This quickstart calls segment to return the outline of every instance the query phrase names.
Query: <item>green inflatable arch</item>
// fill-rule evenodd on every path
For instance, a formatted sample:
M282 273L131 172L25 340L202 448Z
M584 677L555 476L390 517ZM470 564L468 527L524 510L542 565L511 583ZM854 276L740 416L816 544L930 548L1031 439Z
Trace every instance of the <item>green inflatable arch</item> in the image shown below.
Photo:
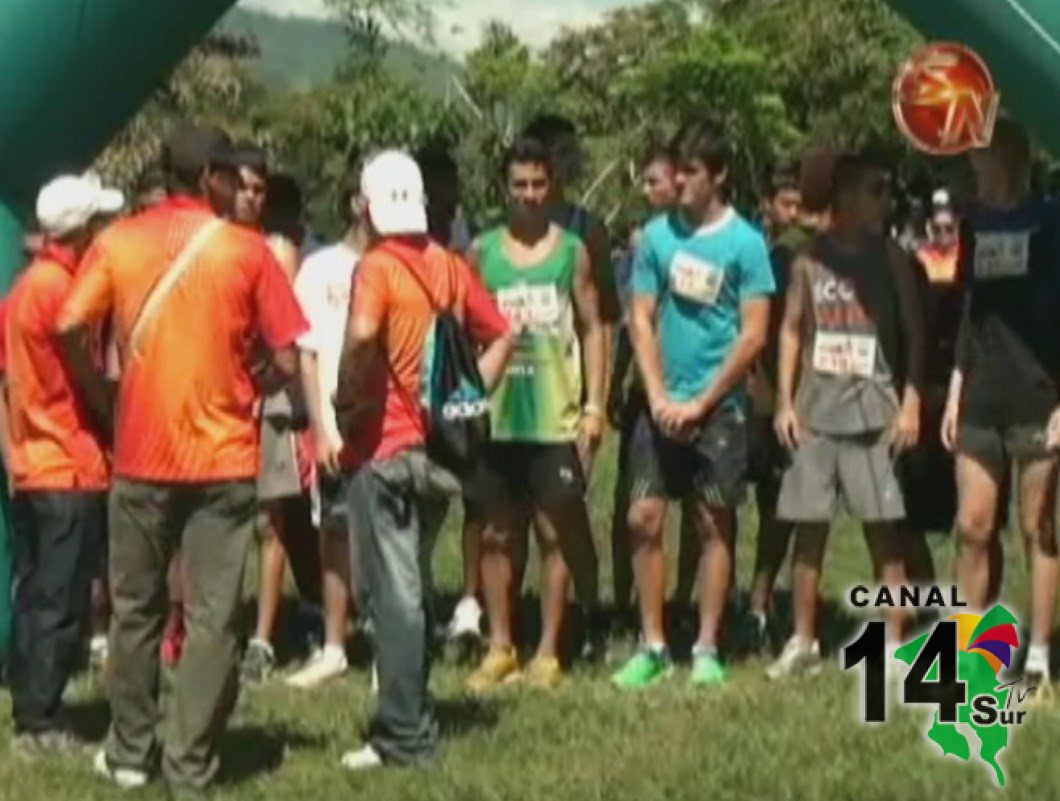
M205 35L235 0L4 0L0 23L0 184L0 293L6 292L22 262L22 231L38 186L61 170L82 170L196 41ZM1000 86L1005 106L1028 123L1051 150L1060 153L1060 105L1050 100L1060 95L1060 0L888 0L930 39L962 40L984 55ZM11 564L6 495L0 491L0 661L5 656L9 641Z
M0 16L0 294L6 293L23 261L21 235L41 183L63 170L84 170L112 135L127 121L195 42L203 37L235 0L3 0ZM5 659L10 641L11 605L11 557L6 493L0 491L0 663Z

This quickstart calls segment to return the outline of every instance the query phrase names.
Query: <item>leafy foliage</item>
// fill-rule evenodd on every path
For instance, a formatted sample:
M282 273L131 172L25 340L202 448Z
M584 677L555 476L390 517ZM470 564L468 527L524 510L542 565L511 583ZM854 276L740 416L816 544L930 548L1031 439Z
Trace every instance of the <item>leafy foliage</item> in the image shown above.
M383 145L414 148L428 141L450 140L461 170L465 204L475 220L490 221L502 213L504 198L498 167L504 149L532 116L545 111L567 114L582 132L588 167L571 188L599 213L619 223L640 215L636 169L648 143L665 141L688 118L709 116L721 123L736 148L730 184L739 200L749 202L758 190L764 168L809 143L880 144L898 157L907 154L890 118L890 85L897 67L915 45L916 35L878 0L662 0L609 13L598 25L560 31L548 47L536 53L503 21L487 25L480 45L465 58L462 70L396 74L385 59L395 37L432 49L435 5L421 0L328 0L348 38L348 56L331 78L308 89L264 89L253 80L247 68L253 45L214 38L195 50L148 105L102 156L99 167L128 188L156 157L162 132L177 119L200 118L222 123L238 137L265 145L277 164L303 180L315 223L331 230L337 225L333 202L351 164Z

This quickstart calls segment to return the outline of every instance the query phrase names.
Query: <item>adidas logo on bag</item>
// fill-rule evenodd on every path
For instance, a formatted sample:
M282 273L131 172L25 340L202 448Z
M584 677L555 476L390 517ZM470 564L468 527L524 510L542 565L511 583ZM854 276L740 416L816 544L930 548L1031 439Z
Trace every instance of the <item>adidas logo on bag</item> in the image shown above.
M459 420L468 420L480 417L488 413L489 407L488 401L484 399L472 401L459 400L446 403L442 406L442 414L444 419L448 421Z

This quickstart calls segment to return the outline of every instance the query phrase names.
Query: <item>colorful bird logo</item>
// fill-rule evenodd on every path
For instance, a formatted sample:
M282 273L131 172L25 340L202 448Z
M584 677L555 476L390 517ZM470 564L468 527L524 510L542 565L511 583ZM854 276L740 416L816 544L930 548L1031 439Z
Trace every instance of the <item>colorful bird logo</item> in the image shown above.
M966 613L956 614L951 617L958 625L958 648L962 651L983 656L996 676L1002 669L1011 667L1014 651L1020 645L1015 617L1000 604L985 615Z

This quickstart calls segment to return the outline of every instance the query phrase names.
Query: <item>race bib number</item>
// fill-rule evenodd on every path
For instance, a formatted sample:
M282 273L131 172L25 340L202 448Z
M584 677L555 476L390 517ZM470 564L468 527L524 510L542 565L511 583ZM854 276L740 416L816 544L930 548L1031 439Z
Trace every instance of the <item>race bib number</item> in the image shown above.
M548 328L558 324L561 314L559 294L555 285L520 285L499 290L496 297L498 306L503 315L517 328L524 327L534 329Z
M876 336L828 332L817 332L815 339L813 357L813 367L816 372L833 375L869 378L874 374L877 348Z
M975 239L974 273L976 278L983 279L1010 278L1024 276L1028 272L1030 232L1017 232L1015 233L977 233Z
M670 266L671 288L675 295L699 304L714 305L718 300L724 280L724 271L715 265L683 253L678 253L673 259Z

